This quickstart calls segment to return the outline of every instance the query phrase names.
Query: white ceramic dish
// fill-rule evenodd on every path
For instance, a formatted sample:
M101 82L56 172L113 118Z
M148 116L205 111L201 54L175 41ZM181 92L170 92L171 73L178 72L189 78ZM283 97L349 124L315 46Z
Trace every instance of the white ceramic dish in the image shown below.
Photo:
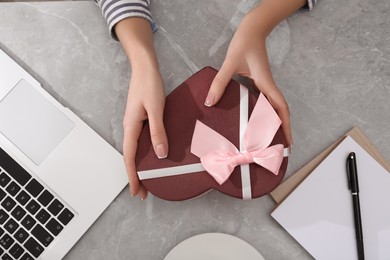
M220 233L207 233L194 236L180 243L168 253L164 260L235 260L239 259L252 260L264 260L264 257L259 252L246 242L234 236Z

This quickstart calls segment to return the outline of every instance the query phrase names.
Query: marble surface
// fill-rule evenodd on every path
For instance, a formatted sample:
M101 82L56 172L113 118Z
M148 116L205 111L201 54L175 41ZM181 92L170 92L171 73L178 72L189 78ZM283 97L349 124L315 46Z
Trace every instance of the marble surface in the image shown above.
M290 105L294 144L287 175L291 174L354 126L359 126L384 155L386 159L390 159L390 45L390 2L386 0L365 1L359 0L321 0L311 12L299 11L278 26L268 39L269 54L275 79ZM123 134L122 121L131 72L126 57L119 44L110 38L104 21L98 8L94 3L86 1L72 2L0 3L0 47L10 55L42 83L43 87L62 103L70 108L117 149L121 151ZM240 237L252 245L268 259L311 259L310 255L273 220L270 213L276 205L269 196L249 201L243 201L228 197L216 192L211 192L200 198L184 202L169 202L150 196L144 201L130 197L126 188L67 255L64 259L162 259L176 244L193 235L208 232L223 232ZM152 12L160 28L155 34L155 43L167 93L197 70L208 65L219 68L222 62L232 34L244 15L258 1L248 0L217 1L193 0L179 1L168 0L164 1L152 1Z

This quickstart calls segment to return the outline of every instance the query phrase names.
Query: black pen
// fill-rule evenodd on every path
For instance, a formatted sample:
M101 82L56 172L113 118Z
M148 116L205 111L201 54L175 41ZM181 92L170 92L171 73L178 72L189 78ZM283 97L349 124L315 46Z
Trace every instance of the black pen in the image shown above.
M346 165L347 170L348 184L350 191L351 189L352 196L354 215L354 220L356 237L358 256L358 260L364 260L364 255L363 236L361 216L360 210L359 193L359 189L357 172L356 161L356 156L354 152L352 152L348 155L347 162L347 167Z

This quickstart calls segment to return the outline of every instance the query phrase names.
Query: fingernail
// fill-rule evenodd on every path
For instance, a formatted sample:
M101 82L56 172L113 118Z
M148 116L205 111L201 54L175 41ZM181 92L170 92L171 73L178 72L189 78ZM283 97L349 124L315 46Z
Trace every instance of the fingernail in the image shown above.
M160 144L156 146L155 149L156 154L159 159L163 159L167 157L167 149L165 144Z
M208 93L206 100L204 104L204 105L209 107L213 105L214 99L214 95L212 93Z

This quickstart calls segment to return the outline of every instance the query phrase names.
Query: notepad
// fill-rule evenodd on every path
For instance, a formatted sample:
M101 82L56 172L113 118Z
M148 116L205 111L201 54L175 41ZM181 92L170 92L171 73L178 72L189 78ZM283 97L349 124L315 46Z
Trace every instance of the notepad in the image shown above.
M279 204L312 172L340 143L344 140L346 136L350 136L390 173L390 162L388 162L380 152L371 142L365 134L358 127L354 127L343 136L333 143L300 169L293 174L285 180L273 190L270 194L276 203Z
M359 180L361 212L363 231L365 255L366 259L390 259L390 208L388 201L390 197L390 174L358 144L350 137L346 137L334 150L271 214L315 259L357 259L357 254L351 193L348 189L346 170L346 158L350 152L355 152L357 160L358 176Z

